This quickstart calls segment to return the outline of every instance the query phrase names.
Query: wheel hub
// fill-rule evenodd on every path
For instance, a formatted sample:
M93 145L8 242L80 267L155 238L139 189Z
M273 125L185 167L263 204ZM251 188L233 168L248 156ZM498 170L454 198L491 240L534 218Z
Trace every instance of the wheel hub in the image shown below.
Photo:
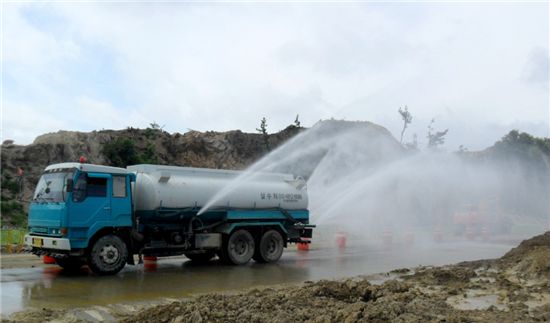
M247 242L241 239L237 241L236 241L234 249L235 251L238 255L242 255L246 254L248 245Z
M268 253L273 253L275 252L277 248L277 244L275 240L274 242L274 239L272 239L269 241L268 248Z
M101 250L99 254L103 261L104 262L108 264L112 264L116 262L119 258L119 254L118 249L111 245L105 245Z

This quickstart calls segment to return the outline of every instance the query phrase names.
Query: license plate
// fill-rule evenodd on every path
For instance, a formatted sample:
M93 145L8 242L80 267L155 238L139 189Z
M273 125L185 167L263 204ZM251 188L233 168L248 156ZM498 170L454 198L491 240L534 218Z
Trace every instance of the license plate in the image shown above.
M42 247L43 245L43 239L41 238L32 238L32 245L35 247Z

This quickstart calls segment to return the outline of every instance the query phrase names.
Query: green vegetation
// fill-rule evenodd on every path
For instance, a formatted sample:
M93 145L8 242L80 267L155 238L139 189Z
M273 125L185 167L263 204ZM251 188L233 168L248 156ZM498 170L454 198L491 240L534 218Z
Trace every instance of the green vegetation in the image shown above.
M13 180L11 180L11 176L10 176L7 174L5 174L3 179L2 182L2 187L3 189L7 189L13 196L17 195L19 192L19 186L17 182Z
M262 136L264 142L264 146L266 150L269 150L270 149L269 144L269 140L267 129L267 124L266 119L264 116L261 120L260 128L256 128L256 129Z
M298 128L302 127L301 126L301 122L299 120L299 114L297 114L294 122L294 126Z
M445 141L445 136L448 132L449 128L443 131L435 131L433 124L435 123L435 119L432 119L429 125L428 126L428 133L427 135L428 143L427 147L431 149L437 149L439 145L443 145Z
M145 149L139 149L133 140L128 138L118 138L110 142L104 144L103 149L104 155L112 166L121 167L125 167L129 165L142 164L154 164L158 163L158 158L155 151L155 147L153 143L148 143Z
M16 244L14 245L23 245L24 241L24 236L27 232L27 230L25 229L2 229L0 232L0 245L3 246Z
M530 150L537 149L542 153L550 157L550 138L541 138L535 137L527 133L521 132L517 130L512 130L499 141L496 142L494 146L498 149L514 150L524 152L526 152Z
M117 138L114 140L104 144L103 148L103 152L106 157L109 161L111 165L118 167L125 167L129 165L135 164L139 164L141 160L140 156L136 148L135 143L132 139L124 138Z
M141 159L140 163L147 164L158 164L159 162L158 157L155 151L155 147L153 143L149 143L145 149L143 153L140 158L142 158Z
M157 133L161 133L165 130L163 130L164 126L165 125L161 126L159 124L154 121L153 121L148 128L145 129L145 137L148 139L153 139Z
M2 216L2 226L9 226L14 227L23 228L27 226L27 215L24 210L23 205L19 201L2 196L0 203L1 212Z
M398 114L399 113L403 121L403 128L401 132L400 143L403 143L403 138L405 131L410 123L412 122L412 114L408 111L408 107L406 105L404 109L401 108L401 106L398 110Z
M496 142L494 146L495 151L502 156L508 157L519 158L528 161L534 165L549 167L550 165L550 138L541 138L535 137L527 133L521 132L517 130L512 130L499 141Z
M16 199L20 192L20 183L16 180L12 179L11 175L7 173L5 168L2 168L2 179L1 183L2 189L2 194L0 200L0 212L2 221L1 225L9 227L27 227L27 216L24 210L22 202Z

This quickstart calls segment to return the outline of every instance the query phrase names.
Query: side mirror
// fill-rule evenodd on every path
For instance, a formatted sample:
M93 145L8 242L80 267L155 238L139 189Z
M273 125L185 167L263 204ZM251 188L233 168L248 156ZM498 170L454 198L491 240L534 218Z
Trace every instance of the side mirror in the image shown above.
M72 192L73 190L74 184L73 179L67 179L66 182L66 192Z

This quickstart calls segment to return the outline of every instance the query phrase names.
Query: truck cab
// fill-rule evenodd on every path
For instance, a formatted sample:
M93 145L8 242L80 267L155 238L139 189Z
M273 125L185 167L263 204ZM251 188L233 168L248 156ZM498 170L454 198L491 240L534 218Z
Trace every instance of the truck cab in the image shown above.
M29 234L25 236L25 244L30 247L35 254L46 254L54 257L59 265L63 267L80 267L85 261L86 251L95 240L109 231L129 231L132 226L132 203L131 184L135 179L135 175L126 169L99 165L72 163L63 163L47 166L36 187L34 195L29 207L29 213L28 224Z

